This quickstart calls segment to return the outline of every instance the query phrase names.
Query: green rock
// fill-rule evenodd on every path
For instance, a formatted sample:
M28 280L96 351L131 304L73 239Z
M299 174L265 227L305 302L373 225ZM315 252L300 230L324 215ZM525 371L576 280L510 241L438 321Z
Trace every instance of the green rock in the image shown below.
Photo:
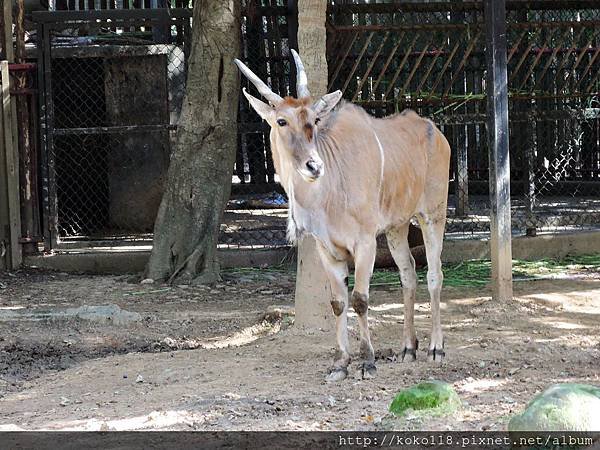
M459 397L454 390L449 384L439 381L426 381L399 392L390 405L389 410L396 415L403 415L407 410L421 411L425 410L437 413L448 413L454 410L460 403Z
M521 414L513 417L510 421L508 427L508 431L600 431L600 388L590 385L565 383L553 385L535 397Z

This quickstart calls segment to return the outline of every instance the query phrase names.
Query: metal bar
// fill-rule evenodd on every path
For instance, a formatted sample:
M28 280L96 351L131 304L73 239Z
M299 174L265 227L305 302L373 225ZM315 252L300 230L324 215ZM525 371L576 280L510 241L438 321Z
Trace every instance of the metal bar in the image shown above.
M298 44L298 17L297 0L288 0L286 17L288 28L288 47L297 51L299 51ZM297 75L296 72L296 66L294 63L290 63L290 80L296 80ZM297 96L296 83L291 82L289 86L290 91L290 95Z
M420 65L434 38L434 34L432 33L428 41L420 53L416 61L413 65L413 67L401 89L401 93L404 93L408 87Z
M478 29L483 27L481 22L463 24L453 23L424 24L398 25L347 25L335 27L336 32L342 33L346 32L405 31L433 31L450 30L470 28ZM550 28L554 29L565 28L570 28L574 29L581 28L592 28L597 27L600 23L598 20L588 20L579 22L569 21L532 22L522 23L511 23L507 25L508 29L512 30L527 29L525 30Z
M538 51L538 53L532 64L530 64L529 69L525 76L516 90L520 91L527 82L529 78L538 64L543 54L543 50L547 49L550 40L552 36L552 29L546 38L542 46L542 51Z
M10 79L7 60L0 62L0 78L2 90L2 123L3 129L2 134L4 138L4 151L6 178L6 190L8 202L8 219L10 246L10 268L18 268L22 262L22 250L19 241L21 234L20 199L19 188L19 168L18 147L14 133L14 122L16 118L14 114L15 109L10 94Z
M450 82L447 88L443 93L443 97L446 97L449 93L457 77L461 73L465 66L466 62L471 54L481 34L481 30L478 30L477 34L473 38L465 52L464 56L455 72L453 74Z
M563 35L561 40L559 42L560 46L552 45L555 47L553 50L551 55L543 68L542 73L537 75L534 86L533 86L532 90L536 90L537 87L541 80L543 80L549 68L552 64L558 52L560 47L566 42L566 40L571 33L571 30L567 29Z
M364 55L374 34L375 33L370 33L364 44L362 49L351 70L347 77L343 87L341 90L345 93L346 90L354 74Z
M535 195L536 195L535 157L533 133L536 127L523 127L523 131L527 134L525 153L526 163L525 191L525 204L527 221L528 221L526 228L526 235L531 237L536 236L537 232L535 221L534 209L536 201Z
M600 75L600 70L596 72L596 73L592 78L588 86L585 91L586 94L591 94L593 89L596 87L596 81L599 79Z
M577 68L581 62L583 58L587 52L587 46L588 48L591 44L593 40L600 30L597 30L590 38L587 43L582 49L579 55L576 60L575 64L571 67L569 72L574 72ZM571 77L567 76L568 77L564 77L564 81L560 89L562 90L566 87L567 83Z
M594 20L589 21L581 21L577 22L573 21L561 21L539 22L515 23L508 24L508 29L527 29L536 28L540 29L549 28L555 29L564 28L570 28L574 29L581 28L594 28L599 25L600 21Z
M484 14L486 25L486 40L488 120L490 195L491 204L490 215L491 247L493 299L503 301L512 300L512 260L511 237L510 182L508 99L506 24L506 9L505 0L485 0Z
M513 46L510 51L507 58L507 63L510 62L515 53L524 37L528 34L529 30L524 30L517 41Z
M574 39L573 37L573 45L566 50L560 63L558 67L555 71L557 75L561 73L565 65L569 59L571 55L576 49L575 44L580 40L581 36L585 30L583 27Z
M39 138L40 136L40 164L42 212L42 233L44 240L44 248L46 252L51 251L51 240L49 222L49 207L48 184L48 154L47 137L46 108L46 95L44 78L45 74L44 67L44 58L45 44L43 39L37 39L37 70L38 88L40 93L38 114L40 127ZM37 36L44 36L44 25L38 22L37 27Z
M145 125L123 126L108 126L79 128L55 128L53 131L54 136L75 135L106 134L116 134L121 133L162 131L166 130L169 131L173 131L177 129L177 125L171 124L160 124L158 125Z
M579 79L573 89L573 92L578 92L580 86L582 81L585 77L596 60L600 53L600 48L598 48L593 56L588 63L584 71L580 76ZM590 83L590 89L593 85L593 83ZM586 91L589 92L589 89Z
M435 64L440 55L441 53L442 55L442 50L438 50L436 54L432 59L428 68L424 75L421 76L421 80L416 90L417 93L421 93L421 90L428 79L431 72L435 66Z
M465 125L461 126L454 126L449 137L456 154L456 177L455 190L456 206L455 215L458 217L463 217L469 214L469 179L468 164L469 144L467 131L468 127ZM467 91L467 85L472 78L466 71L463 71L461 79L458 79L453 88L456 89L458 94L466 95ZM465 44L463 40L463 34L469 35L468 29L459 34L456 38L451 34L448 38L449 46L455 38L456 42L455 48L460 45L462 54L465 48ZM456 23L463 23L465 20L465 13L452 11L450 18L451 22ZM452 65L450 75L456 71ZM468 112L467 106L464 104L463 111ZM430 96L436 91L431 91ZM444 75L444 72L439 75Z
M428 97L426 98L431 98L435 90L445 74L448 67L451 63L456 53L460 47L463 34L466 33L466 29L465 32L460 34L456 43L450 53L431 89Z
M452 11L480 11L484 9L483 2L479 1L467 1L454 3L450 6L447 1L427 2L399 2L375 4L346 4L330 5L328 9L329 13L347 12L358 13L373 13L377 14L399 12L446 12L451 8ZM508 10L517 10L521 9L530 10L551 10L559 7L569 9L576 9L597 8L597 0L561 0L557 1L547 0L507 0L506 5Z
M512 83L513 79L515 78L521 67L529 55L530 52L537 38L538 33L536 31L536 36L529 39L530 44L529 44L521 57L518 62L516 66L512 71L509 78L509 83Z
M354 33L352 38L347 47L342 57L333 74L329 83L328 90L331 90L343 66L345 61L357 38L360 33Z
M406 33L402 32L399 36L396 43L390 51L387 59L384 65L381 70L380 74L373 86L373 92L377 92L380 83L384 76L387 71L389 65L394 58L396 52L400 45L403 40Z
M407 50L395 73L390 82L387 90L384 95L384 98L387 99L390 93L393 89L394 85L402 70L407 60L410 55L415 44L420 34L415 33L414 37Z
M165 12L160 9L155 10L149 9L128 9L126 10L116 10L62 11L36 11L32 12L32 17L35 22L40 23L58 23L62 26L66 23L74 21L91 22L109 20L116 22L126 20L152 19L159 20L164 17ZM176 9L168 9L168 16L171 18L192 18L192 10L185 8L178 8Z
M43 53L43 75L45 96L44 96L46 112L45 116L46 132L47 172L48 224L48 229L50 244L50 248L55 248L59 242L58 221L58 206L57 201L56 178L53 131L54 127L54 105L52 91L52 66L51 43L50 29L46 24L43 28L43 34L42 41L44 46Z
M398 32L403 31L418 31L441 30L462 29L475 26L472 24L452 24L448 23L432 24L420 24L402 25L347 25L335 27L336 32L342 33L347 32L373 32L394 31Z
M358 95L371 72L390 34L389 32L386 32L379 47L376 52L371 58L371 62L368 66L353 96L352 101L355 101Z
M9 71L12 72L26 71L33 70L37 67L35 63L22 63L18 64L16 63L14 64L9 64Z

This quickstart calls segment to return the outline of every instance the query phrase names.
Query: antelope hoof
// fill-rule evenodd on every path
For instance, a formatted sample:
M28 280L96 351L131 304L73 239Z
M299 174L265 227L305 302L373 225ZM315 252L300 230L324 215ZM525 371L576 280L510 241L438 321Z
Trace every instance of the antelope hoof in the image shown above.
M442 362L445 356L444 346L443 342L441 347L442 348L440 348L436 346L435 347L428 350L428 360L434 362Z
M402 351L402 361L404 362L407 355L409 355L408 361L413 362L411 361L416 361L417 357L418 344L418 340L415 340L414 348L408 348L406 345Z
M372 379L376 377L377 372L377 368L373 362L365 362L361 364L361 368L362 378L364 380Z
M343 380L348 376L348 372L347 368L343 367L339 367L332 369L330 373L327 375L326 380L328 382L338 382Z

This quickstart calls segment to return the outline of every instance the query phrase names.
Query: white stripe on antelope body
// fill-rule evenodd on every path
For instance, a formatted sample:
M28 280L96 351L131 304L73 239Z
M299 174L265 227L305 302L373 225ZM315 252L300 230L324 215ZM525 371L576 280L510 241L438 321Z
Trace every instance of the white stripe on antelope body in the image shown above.
M384 232L401 276L405 309L402 358L415 359L418 346L414 325L414 307L417 279L414 260L410 251L407 238L411 218L416 217L421 226L427 255L428 269L427 279L431 302L432 328L428 354L429 359L439 361L445 356L440 316L440 295L443 278L440 259L446 216L450 150L448 142L432 122L408 111L381 119L374 118L358 106L340 101L342 95L339 90L313 101L307 87L306 73L296 52L292 51L297 65L299 98L282 98L274 93L239 60L234 61L270 104L264 103L243 91L253 108L271 127L270 140L275 168L289 197L288 236L294 241L303 233L310 233L316 238L320 256L332 287L332 308L336 318L336 331L339 351L327 380L336 381L346 378L350 357L347 327L348 291L347 285L348 261L353 258L355 265L355 283L350 302L358 316L361 339L362 374L365 378L375 376L374 352L370 340L367 315L368 311L369 284L375 260L377 235Z

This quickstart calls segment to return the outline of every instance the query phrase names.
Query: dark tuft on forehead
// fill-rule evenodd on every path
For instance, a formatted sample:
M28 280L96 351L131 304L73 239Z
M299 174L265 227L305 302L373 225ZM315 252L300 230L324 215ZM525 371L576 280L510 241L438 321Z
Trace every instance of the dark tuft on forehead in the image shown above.
M308 113L306 109L307 108L303 108L299 111L298 116L298 117L301 123L303 123L307 122L308 118Z

